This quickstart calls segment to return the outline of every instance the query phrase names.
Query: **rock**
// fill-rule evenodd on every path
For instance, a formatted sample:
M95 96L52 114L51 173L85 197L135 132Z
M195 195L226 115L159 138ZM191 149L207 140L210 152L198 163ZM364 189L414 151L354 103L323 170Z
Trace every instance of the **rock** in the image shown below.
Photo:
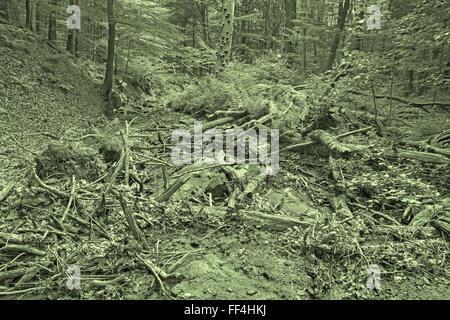
M247 290L247 294L246 292L247 295L252 296L256 294L258 292L255 290Z

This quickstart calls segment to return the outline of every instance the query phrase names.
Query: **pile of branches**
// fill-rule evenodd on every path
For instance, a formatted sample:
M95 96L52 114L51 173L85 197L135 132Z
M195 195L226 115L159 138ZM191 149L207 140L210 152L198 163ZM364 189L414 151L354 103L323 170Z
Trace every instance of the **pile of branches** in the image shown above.
M302 248L318 255L337 255L360 254L367 262L377 251L372 243L361 244L360 240L370 224L374 233L389 229L396 234L405 227L400 221L384 213L372 210L357 203L349 203L345 189L340 188L342 178L334 159L349 154L371 152L366 146L341 143L340 139L372 130L367 127L336 135L320 130L311 131L306 141L290 141L278 152L297 152L320 147L327 151L329 173L335 186L330 202L334 212L331 216L321 210L311 208L297 216L280 215L274 208L271 212L246 208L248 199L266 184L267 177L258 173L244 181L238 176L236 165L208 164L186 166L181 171L170 162L170 134L174 127L138 128L131 133L131 120L119 132L93 133L74 139L51 136L55 140L43 154L35 154L36 166L30 170L28 186L24 187L10 183L0 191L0 203L3 212L0 223L5 226L0 233L0 296L27 296L52 297L52 293L76 296L80 290L67 291L68 279L77 280L76 267L81 267L91 288L106 287L117 283L131 284L131 272L138 272L139 277L150 277L162 296L171 297L167 284L184 278L175 271L193 252L180 252L168 257L166 261L176 261L166 268L162 268L158 256L159 231L191 228L194 216L205 215L217 223L209 225L215 229L231 216L235 215L259 226L263 225L276 230L300 230L303 239ZM194 205L187 201L169 201L193 177L212 171L221 172L225 178L228 191L219 199L214 199L210 193ZM425 234L425 241L433 239L438 247L445 247L445 242L440 237L442 233L449 234L449 221L436 217L435 210L427 207L413 218L407 231L413 234ZM203 129L238 126L246 130L269 125L274 118L274 114L266 114L256 120L249 120L246 111L227 110L214 112L210 117L211 121L203 125ZM428 152L417 151L385 150L385 156L410 159L448 165L448 155L432 152L439 149L428 148Z

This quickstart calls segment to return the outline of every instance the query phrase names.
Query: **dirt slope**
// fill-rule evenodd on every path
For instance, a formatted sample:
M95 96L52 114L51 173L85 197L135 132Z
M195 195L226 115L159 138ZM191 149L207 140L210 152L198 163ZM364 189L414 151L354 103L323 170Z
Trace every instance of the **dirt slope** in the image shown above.
M32 154L19 147L13 138L23 146L37 152L45 148L45 143L49 139L36 133L48 132L59 136L69 131L87 127L90 120L101 119L103 101L99 89L99 84L89 77L88 73L75 64L74 58L63 52L57 52L44 43L38 36L22 29L0 23L0 175L0 183L13 179L17 179L24 162L23 157L29 158Z

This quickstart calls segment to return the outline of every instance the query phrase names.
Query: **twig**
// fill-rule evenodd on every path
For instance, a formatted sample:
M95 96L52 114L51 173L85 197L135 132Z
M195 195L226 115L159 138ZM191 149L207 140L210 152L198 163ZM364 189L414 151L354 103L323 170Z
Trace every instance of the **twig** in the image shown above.
M402 225L398 221L389 216L385 214L368 208L364 206L357 203L349 203L352 205L357 207L368 211L375 215L381 216L382 217L392 222L397 225Z
M49 186L42 182L42 180L38 177L35 169L33 167L33 171L32 172L34 177L40 186L46 190L59 196L59 197L66 198L69 196L63 192L58 190L55 188Z
M164 190L167 190L168 188L168 180L166 166L163 165L162 167L162 171L164 184ZM162 136L160 132L158 132L158 139L161 144L164 144L164 142L162 138Z
M137 258L150 270L156 279L160 287L160 289L164 295L167 295L167 292L161 279L155 269L155 268L151 262L145 259L139 254L136 254Z
M176 180L171 186L155 199L158 202L162 202L166 201L179 189L193 176L189 175L188 177L181 177Z
M11 137L11 138L18 146L26 151L31 153L32 154L37 158L40 156L35 152L27 148L22 145L12 136Z
M68 213L73 201L75 196L76 184L75 175L72 175L72 189L71 191L69 200L65 210L62 217L60 221L62 225Z
M28 253L39 256L45 256L46 254L45 252L35 248L23 245L13 244L9 244L5 246L1 248L0 247L0 251L20 251Z
M124 134L121 130L120 133L123 144L123 151L125 155L124 162L124 184L128 186L129 184L129 176L130 156L129 145L128 141L129 129L128 123L129 122L125 121L125 132Z

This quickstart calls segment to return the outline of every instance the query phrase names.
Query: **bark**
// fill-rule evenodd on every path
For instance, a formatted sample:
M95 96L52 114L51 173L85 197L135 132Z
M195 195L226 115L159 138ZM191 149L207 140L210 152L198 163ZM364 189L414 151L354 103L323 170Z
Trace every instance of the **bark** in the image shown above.
M297 5L296 0L285 0L285 4L286 24L287 33L291 34L292 30L294 27L294 21L292 20L296 19L296 17L297 13L296 8ZM290 53L294 53L294 42L292 39L292 35L290 35L285 37L285 53L290 54ZM292 62L292 59L290 59L290 62Z
M300 219L297 217L293 217L284 215L270 214L257 211L244 210L240 210L241 215L239 216L247 222L260 227L265 230L269 229L270 230L282 231L296 226L303 227L307 227L312 225L314 223L309 219ZM218 207L194 206L194 210L203 210L206 214L215 216L222 217L228 214L228 208ZM311 209L311 216L319 215L318 211L312 208Z
M116 24L114 14L114 0L107 0L107 7L108 25L109 29L108 34L108 52L106 66L105 76L103 86L103 92L105 96L109 101L111 97L112 88L114 73L114 66L115 48Z
M234 13L235 4L235 0L224 0L223 11L223 16L222 33L217 54L218 60L218 72L222 72L230 60L233 35Z
M40 1L42 0L36 0L36 18L36 33L38 33L38 35L41 31L41 5Z
M72 53L74 52L74 29L68 29L67 45L66 46L67 51L68 51ZM69 3L70 6L74 5L74 0L70 0Z
M424 111L429 112L423 107L432 106L439 106L444 108L446 107L450 107L450 102L424 102L422 103L409 101L405 99L399 97L391 96L379 95L375 95L374 98L379 99L387 99L400 102L409 105L409 106L422 108ZM353 94L363 96L368 96L368 94L361 92L353 90L349 90L346 92Z
M196 3L201 19L202 29L204 42L208 45L210 44L209 25L209 16L207 3L203 2L205 3L200 4L197 0Z
M32 30L32 25L31 18L32 14L31 5L31 0L27 0L25 1L26 17L26 21L25 25L26 29L31 30Z
M442 155L424 152L420 152L416 151L399 149L395 151L390 149L383 150L383 155L389 158L398 159L396 158L415 160L426 163L445 164L450 164L450 159Z
M55 44L56 42L56 16L57 0L52 0L51 2L51 6L49 18L48 41L49 40L50 43Z
M326 68L326 70L331 70L336 57L337 50L339 46L341 35L344 29L345 25L346 18L350 4L350 0L341 0L340 5L340 11L339 13L337 29L334 36L334 40L332 45L330 54ZM344 1L343 5L342 6L342 1Z

